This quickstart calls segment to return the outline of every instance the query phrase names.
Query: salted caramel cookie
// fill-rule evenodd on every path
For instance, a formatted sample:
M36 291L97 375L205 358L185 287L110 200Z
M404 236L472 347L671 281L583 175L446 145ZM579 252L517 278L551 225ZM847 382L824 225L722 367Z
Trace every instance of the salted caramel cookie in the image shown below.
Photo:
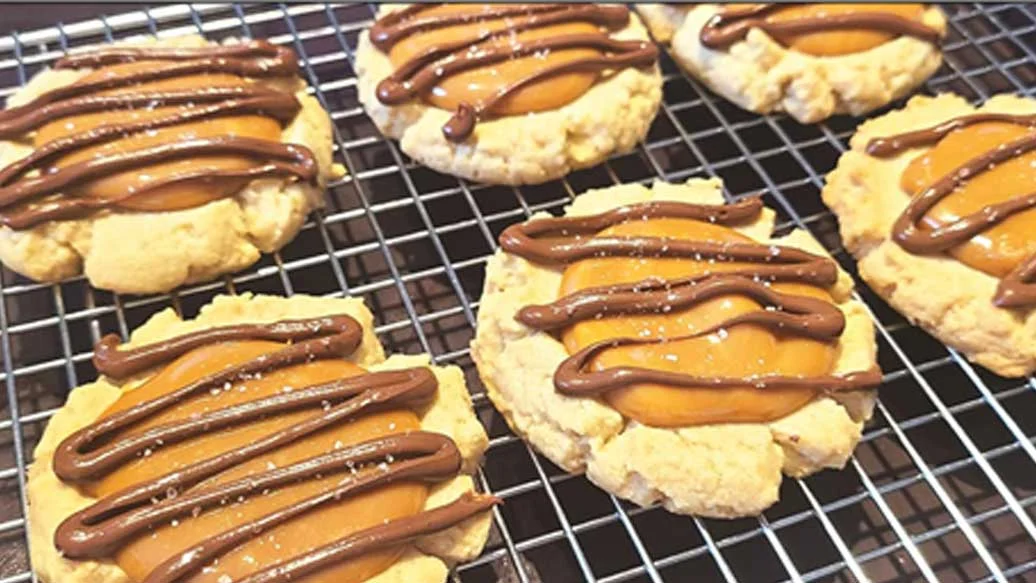
M356 57L359 99L384 135L399 140L402 151L435 170L487 183L514 184L539 183L558 178L575 169L595 165L613 154L631 150L646 133L661 101L661 76L656 64L657 50L636 15L622 5L584 4L497 5L489 4L461 4L453 5L381 5L375 24L360 36Z
M298 76L297 59L292 50L262 41L232 40L220 45L194 36L165 40L150 39L87 49L62 58L9 98L6 110L0 112L0 259L12 269L38 281L55 281L84 273L93 286L125 293L157 293L239 270L253 264L263 252L277 251L297 234L310 210L322 204L323 187L332 172L330 119Z
M809 234L799 230L779 239L771 236L775 215L756 198L724 205L720 180L693 180L685 184L623 185L592 191L577 197L561 219L539 214L502 232L500 249L489 262L472 353L490 398L514 429L554 462L570 472L583 472L601 488L645 506L657 502L676 513L728 518L758 514L776 501L782 474L804 476L826 468L841 468L852 452L873 407L874 387L880 382L872 324L863 305L851 298L852 282Z
M650 4L637 6L659 42L670 42L674 59L711 89L741 107L757 113L785 112L802 123L812 123L842 112L858 116L911 93L938 69L943 58L938 44L947 29L944 15L938 7L920 4L757 4L735 5L699 4L686 8Z
M181 320L171 309L153 316L123 345L116 336L102 338L93 357L102 378L74 390L50 422L36 450L28 481L28 526L34 570L43 583L223 582L253 583L277 581L398 583L446 581L449 565L478 556L487 538L493 497L476 493L471 477L488 443L476 417L459 368L431 366L426 356L385 356L372 331L372 317L359 300L304 297L217 297L195 320Z
M946 94L936 97L914 97L904 108L862 124L851 140L851 146L828 177L822 198L838 216L847 249L859 260L859 273L885 300L911 320L974 361L1003 376L1016 377L1036 372L1036 129L1036 100L1006 95L994 97L978 108L956 95Z

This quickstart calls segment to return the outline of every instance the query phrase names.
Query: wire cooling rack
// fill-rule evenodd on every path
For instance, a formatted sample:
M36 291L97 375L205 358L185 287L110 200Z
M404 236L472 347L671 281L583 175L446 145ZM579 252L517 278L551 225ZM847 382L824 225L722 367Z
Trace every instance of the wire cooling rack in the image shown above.
M0 96L6 96L69 48L149 33L170 36L201 31L212 40L232 36L266 37L297 49L306 77L336 123L337 156L351 175L329 189L327 210L314 214L294 243L247 271L225 280L154 297L128 297L92 290L81 278L58 285L36 285L5 270L0 273L0 350L7 411L0 418L0 583L31 580L24 520L25 465L48 419L72 387L95 378L90 347L104 332L126 333L169 305L188 316L221 292L362 296L375 312L381 338L392 352L429 352L437 362L463 366L492 441L479 482L506 501L495 513L491 541L482 557L455 570L453 582L519 582L854 581L1036 581L1036 379L1004 380L973 366L891 310L863 285L859 292L878 323L881 365L887 374L881 403L847 469L783 483L780 503L755 520L715 521L672 516L660 508L640 509L602 493L583 478L562 473L512 435L486 399L468 353L486 263L501 229L540 210L559 211L577 192L621 182L720 175L732 197L761 191L780 214L782 228L809 228L851 273L854 264L841 247L834 218L819 202L819 189L857 123L845 117L805 127L782 116L761 117L738 110L687 78L664 56L665 102L646 140L634 152L544 186L516 188L476 185L418 167L378 133L359 105L352 62L359 32L372 21L369 5L166 6L0 37ZM955 91L976 102L1000 91L1033 94L1036 87L1036 9L1033 5L966 5L946 6L951 22L943 67L927 85L926 92Z

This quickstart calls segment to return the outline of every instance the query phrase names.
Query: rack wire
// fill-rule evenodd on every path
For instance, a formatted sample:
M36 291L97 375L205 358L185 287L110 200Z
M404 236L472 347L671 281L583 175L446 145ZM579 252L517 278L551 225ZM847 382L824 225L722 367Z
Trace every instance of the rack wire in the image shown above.
M808 228L852 274L855 267L839 241L835 219L818 200L824 174L834 166L858 120L842 117L806 127L781 116L760 116L740 111L687 77L664 56L665 101L645 141L633 152L543 186L516 188L480 185L438 174L413 163L377 131L358 103L352 62L359 33L372 22L370 5L262 5L167 5L0 37L0 96L5 96L70 48L142 34L267 37L297 50L307 79L335 122L336 157L351 174L329 188L327 209L314 213L295 241L242 274L161 296L127 297L91 289L82 278L55 285L34 284L5 269L0 273L0 350L7 411L0 418L0 583L32 581L24 518L25 470L44 425L71 388L95 378L90 349L104 332L126 333L167 306L190 316L217 294L245 292L363 297L376 314L379 334L391 352L429 352L435 361L463 367L480 416L491 434L491 446L478 482L506 501L495 513L491 541L482 557L454 571L453 582L516 582L851 581L1036 582L1036 379L1005 380L978 368L904 320L862 284L858 292L878 324L881 364L886 374L881 403L847 469L783 483L780 503L755 520L715 521L673 516L660 508L638 508L603 493L581 477L564 474L514 436L486 399L468 353L483 280L483 267L502 228L541 210L557 212L581 191L618 183L719 175L733 198L762 191L779 214L781 229ZM953 91L977 102L999 92L1036 93L1036 6L965 4L945 7L951 18L944 65L923 91Z

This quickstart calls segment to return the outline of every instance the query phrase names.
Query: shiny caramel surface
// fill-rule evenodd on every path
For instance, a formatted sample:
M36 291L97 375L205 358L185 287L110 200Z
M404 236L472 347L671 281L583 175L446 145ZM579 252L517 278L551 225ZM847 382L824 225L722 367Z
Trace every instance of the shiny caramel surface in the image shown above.
M279 122L273 118L257 115L235 115L217 117L150 130L94 146L79 149L57 161L57 167L155 146L203 138L234 136L280 141L281 129ZM257 161L241 156L203 156L148 165L88 182L67 194L110 200L132 195L149 184L202 169L214 171L240 171L254 165ZM173 210L194 207L232 194L241 189L251 179L206 177L180 181L151 190L124 202L119 206L139 210ZM124 109L70 116L58 119L40 128L34 136L34 145L38 148L53 140L81 133L102 125L145 120L166 116L184 108L180 105L142 109ZM98 95L133 94L144 90L167 91L217 87L243 87L253 82L240 77L223 73L191 75L140 84L129 87L97 92ZM154 61L139 61L100 68L86 76L83 81L98 79L116 73L144 70L157 66Z
M544 54L514 58L489 66L481 67L450 76L443 80L424 96L428 102L443 109L454 110L460 103L479 104L500 90L531 74L557 65L600 55L598 50L580 48L548 51ZM555 74L548 79L530 84L516 91L493 108L495 113L509 115L554 109L572 101L587 91L597 79L597 72ZM391 48L389 55L392 64L397 67L431 47L465 39L475 40L482 32L499 30L527 20L529 15L483 20L426 31L420 31L404 39ZM534 28L487 41L493 45L503 46L562 35L597 32L599 28L592 23L572 22ZM461 13L476 14L483 11L511 6L507 4L446 4L421 12L422 19Z
M387 520L415 514L423 508L428 488L422 483L399 482L341 500L267 531L237 547L187 581L194 583L225 583ZM346 467L343 471L228 503L144 534L117 553L116 561L135 581L140 581L161 562L208 537L330 489L350 475ZM87 488L91 494L99 497L152 479L190 464L235 449L320 412L319 408L285 414L234 427L220 428L204 436L156 450L126 465ZM197 487L223 483L286 465L368 439L420 428L416 415L408 410L393 410L363 416L298 441L212 477ZM343 360L321 360L285 368L187 400L137 426L134 433L156 425L313 384L361 374L364 370ZM106 416L181 387L209 373L274 351L284 345L262 341L244 341L204 347L183 355L138 389L128 391L106 412ZM396 560L403 549L399 547L367 554L298 581L305 583L359 583L384 570ZM381 471L375 467L358 471Z
M878 30L845 30L822 31L796 34L772 34L776 39L787 47L803 53L818 56L839 56L868 50L895 39L898 35ZM813 4L797 4L784 6L765 19L770 22L782 22L807 18L821 18L834 15L870 12L877 12L894 15L921 22L925 9L924 4L871 4L849 3L815 3Z
M924 154L911 161L901 177L901 186L908 193L917 194L967 161L1012 141L1036 134L1036 128L1004 122L985 122L951 132ZM967 178L953 193L943 199L925 215L922 225L935 228L951 223L966 215L980 211L983 207L1033 193L1036 189L1036 152L1031 151L1010 159L990 169ZM970 241L954 248L950 254L967 265L997 277L1003 277L1027 258L1036 253L1036 209L1030 209L1016 214L974 236Z
M826 342L776 334L763 327L743 324L703 337L662 343L617 347L601 353L592 364L597 369L631 366L710 377L742 377L767 374L815 376L830 373L836 356L834 347ZM679 426L732 422L761 422L779 418L803 406L815 396L815 390L804 388L763 390L748 386L735 388L678 388L655 384L639 384L605 394L606 401L625 416L653 426ZM579 322L563 330L562 339L570 354L599 341L623 337L675 337L692 334L746 312L763 309L756 301L736 293L705 301L687 310L658 314L610 317ZM564 271L560 296L582 289L656 278L673 279L711 272L717 273L745 266L741 263L697 261L692 259L607 257L575 262ZM730 228L693 220L668 218L627 222L602 231L597 236L652 236L718 242L752 242ZM806 284L782 283L772 285L778 291L831 300L826 291Z

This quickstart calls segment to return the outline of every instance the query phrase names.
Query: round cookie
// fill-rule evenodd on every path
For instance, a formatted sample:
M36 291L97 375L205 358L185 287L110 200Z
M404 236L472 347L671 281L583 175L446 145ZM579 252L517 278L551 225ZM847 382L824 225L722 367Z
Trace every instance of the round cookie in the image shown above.
M443 16L433 11L427 19L418 6L381 5L375 26L361 34L356 56L359 99L383 135L398 140L404 153L435 170L482 182L514 185L540 183L564 176L573 170L596 165L611 155L632 150L645 135L661 101L661 76L656 63L657 51L636 15L619 5L538 5L506 13L506 19L488 19L488 26L513 26L515 36L491 37L475 49L469 28L452 55L440 59L450 45L436 46L440 38L456 39L456 22L445 29L436 24L407 29L408 23ZM459 4L427 9L456 16ZM493 10L492 5L468 5L472 11ZM449 68L458 63L469 68L458 73ZM408 55L438 50L416 60ZM467 94L465 87L480 87L481 93ZM505 62L493 61L506 52ZM557 66L556 72L535 77ZM462 125L469 133L454 131ZM435 36L440 29L446 37ZM506 84L513 76L514 86Z
M728 8L715 4L701 4L679 9L663 5L647 4L637 6L658 42L670 42L672 55L678 63L715 92L743 108L758 113L785 112L801 123L813 123L840 113L861 115L907 95L919 86L939 68L943 58L938 44L931 39L904 34L876 44L872 39L864 39L872 47L843 54L825 55L792 48L788 38L779 39L757 26L736 29L747 32L708 46L702 42L702 32L721 10L736 10L738 6ZM925 7L917 22L934 35L943 36L946 29L945 16L938 7ZM807 49L834 42L814 34ZM855 31L838 33L837 42L842 42L846 35L862 34ZM804 33L794 41L803 42Z
M863 305L851 298L852 280L829 259L820 245L803 230L772 239L774 213L752 201L724 208L721 181L693 179L684 184L622 185L583 193L566 211L565 218L582 217L596 228L627 229L653 216L675 233L685 233L689 223L664 217L690 205L721 212L712 218L726 225L723 213L750 211L721 232L762 255L793 256L808 263L792 267L795 278L823 267L827 298L813 330L839 331L831 322L845 323L837 339L809 345L810 354L825 355L831 387L853 377L864 381L845 391L810 391L797 403L783 400L802 394L735 362L752 360L748 352L734 358L734 369L717 374L761 384L791 408L778 414L757 411L768 406L751 387L699 388L718 379L668 378L654 381L712 399L749 394L725 414L731 418L687 423L679 417L694 414L697 408L672 404L639 411L619 379L640 377L645 371L603 359L625 333L586 347L585 330L629 317L644 318L628 330L665 350L668 342L683 342L683 336L667 337L664 326L700 325L691 342L706 340L722 345L727 339L755 333L754 324L736 325L729 320L693 325L682 319L725 313L724 296L711 298L713 308L678 303L685 293L704 294L716 284L746 286L744 292L765 298L770 284L717 274L685 286L671 274L627 273L639 269L637 261L617 256L624 264L599 268L606 279L622 272L623 281L638 280L631 288L589 287L587 281L572 283L597 268L582 266L605 260L595 253L611 253L611 229L591 239L579 227L558 225L551 236L542 212L523 225L525 235L538 231L546 238L515 244L521 237L505 231L500 249L489 262L472 354L490 398L514 430L567 472L583 472L602 489L642 505L659 503L676 513L728 518L758 514L777 501L782 475L804 476L826 468L842 468L858 442L863 424L871 415L875 393L867 388L878 382L873 326ZM722 247L716 255L699 255L696 240L663 239L630 243L643 246L641 258L676 252L696 261L675 262L673 268L717 256L738 251ZM674 353L666 374L703 374ZM585 261L566 256L565 265L550 264L549 255L575 253L586 244ZM794 309L751 311L750 318L784 317ZM574 287L594 292L580 299L558 299ZM600 218L623 212L630 221L616 225ZM706 400L700 410L715 411L721 406ZM715 229L704 218L692 228ZM693 361L712 362L712 356L690 356ZM533 260L520 256L531 249L537 250ZM760 366L771 358L759 353ZM623 340L639 350L638 340ZM712 349L696 344L702 355ZM649 362L633 353L634 362Z
M294 52L259 41L228 40L222 46L195 35L164 40L146 39L75 51L66 65L42 71L8 99L8 110L0 113L0 130L6 134L0 144L0 226L0 261L33 280L51 282L83 274L96 287L124 293L158 293L240 270L258 261L261 253L278 251L297 234L311 210L322 205L324 187L332 172L330 119L298 76ZM128 113L129 104L115 102L92 109L89 103L114 92L102 85L76 95L74 85L98 80L98 68L128 74L155 74L158 69L180 67L180 72L122 90L123 95L141 91L164 94ZM92 155L95 162L138 147L142 150L177 144L183 153L149 165L144 157L90 182L71 162ZM16 200L14 191L34 181L37 168L51 164L77 170L65 184L33 184L37 198ZM54 151L59 158L38 160L22 177L10 173L33 154L71 139L70 149ZM200 116L180 123L159 123L130 132L116 126L159 118L169 113ZM204 166L221 148L245 150L251 158L226 156L213 167ZM52 118L19 128L17 122L54 109ZM109 128L116 129L99 142L74 142ZM47 212L54 201L63 202L62 212L48 216ZM222 51L230 65L218 63L222 55L207 56L210 51ZM268 135L257 144L240 138ZM228 124L227 134L219 134L217 123ZM254 52L232 53L242 47L254 47ZM14 108L30 105L33 115ZM28 209L39 213L34 217L20 212ZM149 60L164 52L164 61ZM70 131L59 128L67 120ZM226 84L225 95L215 94ZM254 160L244 167L239 160Z
M476 494L471 476L489 442L475 414L459 368L430 366L427 356L385 356L373 333L372 317L360 300L243 295L217 297L192 320L182 320L171 310L160 312L133 333L129 343L119 346L117 338L103 341L94 357L99 369L112 374L71 391L67 402L52 418L37 447L28 482L28 526L34 570L43 583L129 583L164 569L163 559L174 558L205 581L250 580L278 560L285 561L326 543L331 520L347 525L354 519L327 518L336 506L356 513L360 533L375 532L383 520L352 507L381 500L396 500L401 509L385 509L388 529L415 517L429 528L411 526L400 550L359 580L370 583L445 582L450 565L478 556L488 536L492 498ZM81 430L103 418L109 421L139 402L154 403L156 385L175 387L198 376L199 356L216 359L215 371L224 356L272 336L247 332L232 337L227 327L246 325L296 337L279 352L260 351L272 361L293 348L301 350L301 364L257 371L226 382L210 382L177 408L198 400L201 414L223 413L237 403L259 403L264 381L281 399L304 395L311 386L279 386L304 374L330 376L333 383L357 380L358 397L344 399L328 393L323 404L314 401L306 410L315 413L299 422L301 409L279 411L241 425L224 416L214 433L195 434L177 451L178 441L160 441L117 467L100 470L90 464L90 453L105 452L103 440L91 448L75 441ZM197 562L179 551L196 535L182 535L194 523L207 525L201 536L210 536L263 515L264 508L250 509L252 503L302 508L312 480L327 497L334 488L414 467L414 462L432 468L411 475L428 483L424 498L410 498L420 482L392 481L358 493L346 492L310 510L321 514L326 525L317 529L295 521L306 520L306 514L282 524L268 524L217 554L215 562ZM258 427L258 434L238 447L251 447L288 426L296 429L318 417L325 419L372 394L363 390L385 374L420 380L420 385L396 380L379 384L382 396L399 392L397 409L368 411L365 403L355 412L271 450L254 452L214 477L200 482L189 480L192 456L212 462L218 441ZM278 485L260 481L298 469L299 447L341 439L317 455L342 455L368 446L353 446L366 431L403 444L412 438L441 445L430 466L424 463L432 451L382 455L385 445L371 445L373 461L354 464L346 458L318 469L317 474ZM159 474L139 484L162 484L142 511L125 510L115 518L141 519L141 512L153 512L157 522L138 535L101 541L91 549L92 537L118 535L120 526L111 519L94 526L89 509L103 493L111 500L118 481L134 483L122 493L139 487L133 476ZM203 504L199 495L230 484L246 475L249 491ZM336 563L304 578L308 581L337 581L334 569L358 563ZM222 329L222 334L174 351L170 346L198 334L214 334ZM143 346L182 355L171 364L150 359L157 350L140 352ZM357 365L373 374L358 377L332 375L336 369L358 372ZM321 352L324 347L341 342L347 354ZM171 480L159 476L170 469L180 473L180 483ZM160 514L179 502L185 505L178 514ZM377 550L367 547L358 561L369 560ZM285 414L294 425L271 425ZM306 536L291 535L291 527L309 529ZM169 381L169 374L188 374L184 381ZM213 400L229 399L226 407L214 406ZM406 514L415 499L417 514ZM104 478L86 474L108 471ZM435 513L454 513L445 519Z
M847 249L859 260L859 274L877 293L902 314L978 364L1006 377L1021 377L1036 372L1036 309L1029 275L1029 299L1024 298L1024 276L1013 300L1005 295L1013 271L1036 258L1036 241L1030 223L1036 216L1030 205L1014 213L982 208L1012 198L1018 202L1031 195L1036 156L1029 151L987 143L991 137L1004 144L1019 138L1014 133L1031 136L1036 100L1008 95L995 96L977 108L953 93L934 97L916 96L902 108L860 125L822 191L823 199L839 218L841 233ZM974 212L975 233L961 233L962 240L946 239L947 245L919 249L913 240L931 233L943 221L931 215L967 197L974 208L953 210L958 218ZM912 229L913 235L901 234L902 218L923 192L933 193L935 182L956 175L963 179L958 186L972 189L965 195L951 193L922 220L929 224ZM999 170L977 167L962 171L956 168L971 158L1004 152L1008 157L995 163ZM959 246L963 244L1003 252L1005 265L984 265L979 257ZM953 126L977 115L1013 118L1019 122ZM940 126L955 130L942 137L929 131ZM1019 172L1021 184L1010 183L1011 172ZM928 139L902 139L911 133ZM903 180L921 178L908 187ZM1001 140L999 132L1015 132ZM978 243L967 243L974 236Z

